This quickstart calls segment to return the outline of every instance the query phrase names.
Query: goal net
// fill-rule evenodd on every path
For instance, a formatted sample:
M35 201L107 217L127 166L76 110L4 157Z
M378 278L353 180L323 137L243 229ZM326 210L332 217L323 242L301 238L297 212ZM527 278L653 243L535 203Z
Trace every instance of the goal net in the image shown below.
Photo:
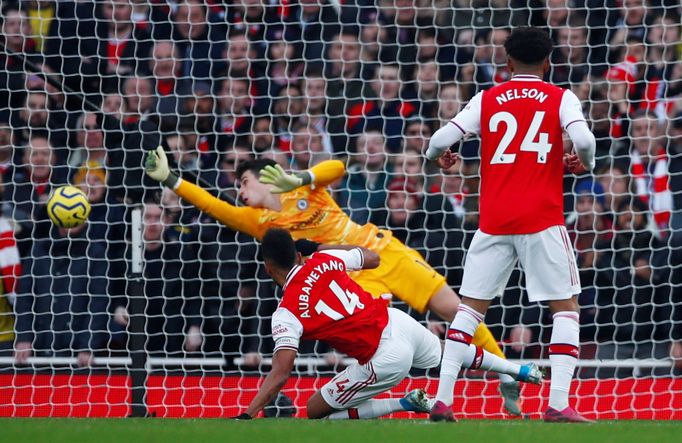
M0 416L125 416L131 412L131 385L140 385L131 368L141 371L147 411L158 416L225 417L242 413L271 367L270 317L281 293L267 276L248 225L241 234L211 218L144 175L145 151L162 144L184 178L233 203L238 199L237 170L247 160L268 157L289 170L302 170L329 159L343 160L347 171L328 190L354 222L380 226L420 254L458 290L468 245L478 225L479 139L468 138L456 147L462 161L442 172L422 158L430 136L456 114L475 93L511 78L502 44L512 28L529 25L546 28L555 43L546 80L575 92L597 140L597 167L594 174L564 176L565 217L580 273L581 356L572 397L581 413L598 418L682 418L682 95L680 4L673 0L180 0L2 1L0 49L0 283ZM516 268L502 297L494 302L485 320L508 358L548 365L547 346L552 323L546 307L528 302L522 273ZM349 361L318 342L303 345L295 371L272 413L304 415L306 399ZM468 370L456 389L456 407L465 418L505 418L496 376ZM87 194L93 208L87 224L69 231L50 223L45 204L52 189L65 184L77 186ZM142 208L143 274L139 281L132 268L132 210ZM415 372L387 395L400 396L417 386L435 394L438 371ZM534 418L544 410L549 386L522 388L522 409ZM392 301L441 337L448 324L432 313L421 314L395 296ZM296 202L302 214L310 202Z

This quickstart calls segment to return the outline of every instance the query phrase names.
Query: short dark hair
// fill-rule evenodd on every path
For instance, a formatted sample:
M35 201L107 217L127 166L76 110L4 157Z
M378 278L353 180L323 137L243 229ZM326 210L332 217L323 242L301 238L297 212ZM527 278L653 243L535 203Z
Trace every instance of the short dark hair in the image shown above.
M513 30L504 43L504 47L509 57L523 64L532 66L542 64L552 51L553 45L552 41L547 32L539 28L533 27L521 27Z
M279 268L287 270L292 268L296 263L297 252L295 243L290 233L286 230L278 228L271 228L265 234L261 242L261 247L262 255L264 260L273 264Z
M263 169L267 166L274 166L278 163L272 159L262 158L250 160L244 162L240 162L238 167L236 171L236 177L239 179L245 172L250 171L257 177L262 169Z

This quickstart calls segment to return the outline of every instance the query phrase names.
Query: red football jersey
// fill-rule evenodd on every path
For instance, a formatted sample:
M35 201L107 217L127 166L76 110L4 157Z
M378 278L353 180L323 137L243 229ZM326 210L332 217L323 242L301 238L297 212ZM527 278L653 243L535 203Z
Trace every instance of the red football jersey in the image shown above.
M461 114L451 122L464 131L479 133L481 137L481 149L480 228L483 232L494 235L530 234L564 223L563 208L563 130L573 122L584 121L579 100L572 92L547 83L534 76L520 76L484 91L473 99Z
M301 339L319 340L328 344L335 349L357 359L362 365L370 360L377 350L383 332L388 322L388 312L385 300L374 298L347 275L345 262L333 255L320 252L314 254L301 266L293 269L284 288L284 293L278 309L273 318L273 336L277 342L279 337L285 338L298 335ZM298 321L303 331L292 332L298 328ZM281 310L285 310L294 315L294 319ZM276 349L283 346L276 345Z

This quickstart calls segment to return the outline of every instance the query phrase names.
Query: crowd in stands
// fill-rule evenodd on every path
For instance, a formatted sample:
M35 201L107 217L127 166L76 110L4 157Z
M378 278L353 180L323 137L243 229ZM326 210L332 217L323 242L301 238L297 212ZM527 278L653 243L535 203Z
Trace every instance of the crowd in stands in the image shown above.
M678 0L127 0L3 0L0 21L0 275L0 351L24 363L29 356L77 356L79 365L87 367L95 356L125 353L127 344L129 272L128 223L131 208L143 206L147 350L154 355L225 357L228 367L240 355L252 366L271 351L269 316L277 304L277 291L259 264L257 242L216 223L145 177L143 163L145 139L159 140L171 153L180 171L189 171L235 198L238 164L251 158L270 157L287 169L302 170L331 157L347 161L347 175L332 186L335 198L354 221L390 228L399 239L417 250L458 289L465 252L478 223L478 139L469 138L460 145L461 161L442 173L426 163L422 155L433 132L454 116L476 92L511 78L502 44L513 26L530 25L546 28L556 44L546 80L576 92L597 140L597 167L593 175L565 176L566 223L575 246L583 289L580 299L585 358L674 358L682 370L682 69L681 8ZM511 356L542 357L550 323L539 306L527 303L520 274L515 272L501 301L485 319ZM67 182L84 189L93 205L88 223L68 231L51 225L44 205L51 190ZM413 312L436 333L443 333L443 322ZM65 86L60 89L32 70L32 64ZM78 98L83 95L100 109L94 113ZM306 352L327 352L311 344Z

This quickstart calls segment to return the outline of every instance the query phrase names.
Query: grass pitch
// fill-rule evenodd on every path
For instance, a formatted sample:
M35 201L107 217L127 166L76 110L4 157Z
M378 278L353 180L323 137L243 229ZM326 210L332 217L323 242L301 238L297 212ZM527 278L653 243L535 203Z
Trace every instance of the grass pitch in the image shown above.
M18 443L79 443L84 442L107 443L157 442L161 443L262 442L273 443L296 442L346 443L363 442L381 443L386 442L439 443L492 442L497 443L516 442L543 443L630 443L665 443L682 442L682 422L630 421L605 421L590 425L546 424L539 421L502 421L472 420L455 423L431 423L425 420L312 421L297 419L262 419L238 422L226 419L155 419L0 419L0 441Z

